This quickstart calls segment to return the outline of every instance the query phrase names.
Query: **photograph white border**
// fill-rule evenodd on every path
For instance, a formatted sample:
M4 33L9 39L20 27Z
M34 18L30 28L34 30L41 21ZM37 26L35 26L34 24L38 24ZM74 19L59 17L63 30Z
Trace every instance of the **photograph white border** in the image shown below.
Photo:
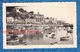
M74 38L73 36L74 40L73 38L73 44L67 45L6 45L6 33L4 33L4 30L6 30L6 6L27 6L25 5L29 3L3 3L3 49L28 49L41 48L77 48L77 23L76 25L77 21L76 19L77 17L76 15L75 18L76 16L75 21L74 26L75 24L74 29ZM41 3L74 3L76 6L76 2L40 2ZM33 4L32 2L31 4ZM35 1L35 3L36 3L36 2ZM39 2L38 2L38 3L39 3Z

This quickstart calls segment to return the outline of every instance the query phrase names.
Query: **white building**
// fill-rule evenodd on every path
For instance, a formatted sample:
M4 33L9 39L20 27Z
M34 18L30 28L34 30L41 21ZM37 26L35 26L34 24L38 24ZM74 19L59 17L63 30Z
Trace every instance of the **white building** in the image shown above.
M11 23L15 20L14 19L13 17L7 17L6 21L7 19L7 23Z
M35 18L37 23L44 23L44 15L37 13L39 14L35 14Z

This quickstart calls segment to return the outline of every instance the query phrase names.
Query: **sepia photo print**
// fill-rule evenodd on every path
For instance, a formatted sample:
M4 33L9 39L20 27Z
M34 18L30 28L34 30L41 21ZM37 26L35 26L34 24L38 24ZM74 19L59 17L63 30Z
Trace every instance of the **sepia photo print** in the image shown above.
M76 29L77 31L76 26L76 2L44 2L42 3L3 3L3 48L4 48L8 49L7 48L11 49L12 47L12 49L19 48L70 48L77 47L77 36Z

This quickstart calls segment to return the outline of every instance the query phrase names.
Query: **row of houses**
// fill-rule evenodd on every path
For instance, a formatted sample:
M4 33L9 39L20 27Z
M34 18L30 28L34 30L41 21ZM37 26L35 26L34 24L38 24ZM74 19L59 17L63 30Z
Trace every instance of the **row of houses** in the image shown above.
M56 21L57 20L51 17L51 18L47 18L43 14L40 14L39 12L37 14L34 14L34 12L32 11L29 12L23 9L23 8L18 9L18 8L13 8L13 10L12 11L8 11L6 13L7 20L6 21L7 21L7 23L13 23L13 22L16 23L17 22L17 23L23 23L24 22L24 23L41 23L44 24L44 23L48 23L49 22L49 23L54 23L53 21ZM15 21L17 21L15 22ZM52 21L52 22L51 21Z
M31 19L24 19L26 20L19 19L15 19L12 17L7 17L7 20L6 20L9 25L11 22L11 24L14 23L27 24L50 24L57 23L57 20L52 18L48 19L43 16L45 15L37 14L36 13L35 18Z

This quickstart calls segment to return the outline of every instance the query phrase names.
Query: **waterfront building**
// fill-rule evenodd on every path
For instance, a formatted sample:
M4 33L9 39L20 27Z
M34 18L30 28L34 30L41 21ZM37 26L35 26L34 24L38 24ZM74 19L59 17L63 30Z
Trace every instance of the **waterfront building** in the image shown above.
M37 14L35 14L36 23L42 23L43 25L44 21L44 15L43 15L39 13Z

